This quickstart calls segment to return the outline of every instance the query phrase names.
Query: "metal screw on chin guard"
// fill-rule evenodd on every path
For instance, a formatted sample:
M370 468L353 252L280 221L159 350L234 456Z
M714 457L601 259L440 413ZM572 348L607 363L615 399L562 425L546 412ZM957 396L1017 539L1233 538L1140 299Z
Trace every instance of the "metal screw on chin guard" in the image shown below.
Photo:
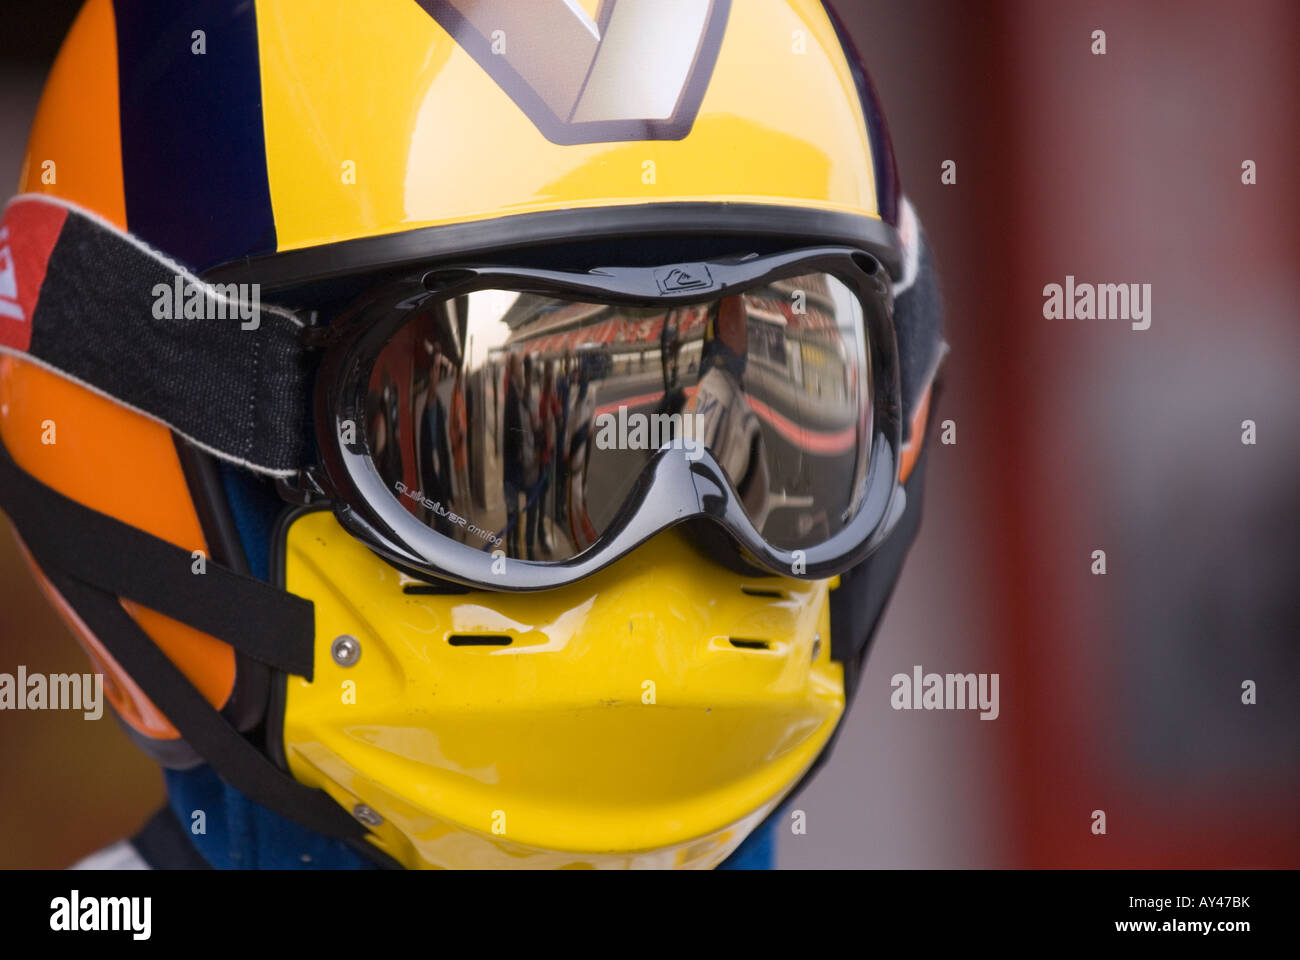
M367 826L374 827L381 825L384 821L383 817L372 808L365 804L357 804L353 810L353 814L356 819Z
M815 635L812 647L812 652L811 659L815 662L818 658L820 652L822 639L820 633L815 634Z
M341 666L349 667L355 664L359 659L361 652L359 642L355 637L348 635L341 635L335 639L332 645L331 652L334 661Z

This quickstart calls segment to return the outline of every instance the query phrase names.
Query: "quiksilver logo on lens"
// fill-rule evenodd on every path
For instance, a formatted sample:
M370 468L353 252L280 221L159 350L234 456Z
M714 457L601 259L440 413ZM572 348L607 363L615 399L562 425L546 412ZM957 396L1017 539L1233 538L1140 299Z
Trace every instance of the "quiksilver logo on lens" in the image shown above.
M713 286L712 277L706 264L686 264L663 269L656 272L656 279L661 292L668 293L705 289Z
M467 518L447 509L441 502L432 500L425 496L422 491L411 489L403 481L398 481L395 485L395 489L400 496L413 501L431 513L463 528L475 535L495 545L501 543L501 538L492 532L479 527L469 522Z

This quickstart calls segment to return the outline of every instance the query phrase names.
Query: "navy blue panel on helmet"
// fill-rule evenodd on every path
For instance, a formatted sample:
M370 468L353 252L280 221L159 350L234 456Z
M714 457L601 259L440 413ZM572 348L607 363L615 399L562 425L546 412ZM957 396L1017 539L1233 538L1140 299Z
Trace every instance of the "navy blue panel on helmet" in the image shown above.
M830 0L823 0L823 4L831 20L848 59L862 103L871 144L876 183L878 208L883 221L897 226L899 219L900 188L892 142L875 89L856 45Z
M219 778L212 768L206 765L185 771L163 770L169 805L199 856L213 867L219 869L377 869L381 863L363 856L342 841L315 833L244 796ZM194 858L192 852L173 848L156 868L173 869ZM194 811L204 810L205 832L195 833L191 830Z
M254 4L170 0L166 3L115 0L121 137L127 225L134 234L196 271L242 256L274 252L276 239L265 158L258 49ZM201 30L204 52L199 53L196 32Z

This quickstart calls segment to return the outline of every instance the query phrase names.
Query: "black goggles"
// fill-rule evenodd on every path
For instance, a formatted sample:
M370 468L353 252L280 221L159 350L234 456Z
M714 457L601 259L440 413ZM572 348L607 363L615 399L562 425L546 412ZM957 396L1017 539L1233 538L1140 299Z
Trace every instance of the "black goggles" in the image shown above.
M897 464L902 432L899 373L889 276L874 256L848 247L818 247L780 254L646 268L610 267L582 273L473 265L440 269L390 284L369 296L333 325L317 380L316 414L322 469L315 478L343 526L381 555L414 572L489 590L551 589L592 575L669 526L691 521L711 521L745 560L775 574L825 579L859 564L888 534L904 508Z

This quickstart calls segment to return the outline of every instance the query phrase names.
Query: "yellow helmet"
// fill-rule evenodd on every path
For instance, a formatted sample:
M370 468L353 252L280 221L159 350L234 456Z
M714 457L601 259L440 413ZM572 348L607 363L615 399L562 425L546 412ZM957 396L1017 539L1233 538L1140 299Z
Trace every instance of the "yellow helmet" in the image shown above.
M108 680L108 695L131 736L165 766L174 808L249 803L270 820L260 863L426 867L717 867L792 794L826 754L919 519L921 444L943 346L932 267L914 214L901 197L880 109L845 30L822 0L382 0L372 3L212 0L208 18L164 6L89 0L59 54L33 127L19 194L6 206L0 242L0 496L45 588ZM192 839L219 866L251 862L224 838Z

